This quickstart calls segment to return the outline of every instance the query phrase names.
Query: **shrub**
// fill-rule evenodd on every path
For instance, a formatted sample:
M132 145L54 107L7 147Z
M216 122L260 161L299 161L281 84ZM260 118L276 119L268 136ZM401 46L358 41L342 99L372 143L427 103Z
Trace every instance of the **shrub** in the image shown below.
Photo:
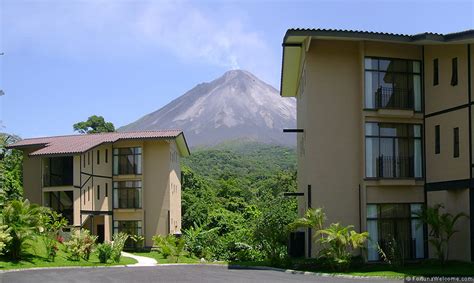
M75 261L79 260L81 256L87 261L88 260L97 240L97 236L91 234L86 228L81 231L76 229L72 231L70 240L64 243L66 245L67 249L70 254L70 259Z
M393 266L397 267L404 266L405 262L406 254L406 250L403 244L403 242L399 241L398 241L393 237L392 237L383 248L379 246L377 248L379 254L382 260L386 263Z
M51 210L31 203L27 200L24 201L14 200L6 204L3 210L3 224L7 226L10 234L11 240L8 242L7 249L12 259L19 259L24 248L25 241L33 238L40 233L38 232L44 231L44 227L42 225L41 216L48 213Z
M104 243L97 245L96 251L97 249L98 256L100 263L107 263L107 262L112 256L113 252L113 248L111 244L109 243Z
M322 246L320 253L320 255L328 259L335 269L343 270L350 266L352 256L352 251L359 248L363 248L368 236L368 232L359 233L355 232L352 225L346 226L341 225L338 223L332 223L328 228L317 231L315 235L321 235L321 238L317 240Z
M113 236L113 240L112 249L113 249L112 256L113 260L117 263L120 262L121 254L125 245L126 240L128 239L129 235L124 233L119 233L114 235Z
M184 238L174 236L170 234L169 236L156 235L152 238L155 245L163 256L166 258L170 257L175 260L176 263L179 262L179 258L187 254L185 250L185 242Z
M3 253L3 251L10 241L12 239L10 235L10 231L8 229L6 225L2 225L4 226L0 226L0 255L4 254Z
M144 236L140 235L131 235L130 238L134 243L135 241L135 249L138 251L142 250L144 245L144 240L145 240Z
M204 226L200 226L194 222L194 227L187 229L183 230L183 237L185 241L186 250L196 257L200 258L204 258L210 260L214 255L211 247L215 247L217 240L219 237L217 233L220 228L216 227L208 230L204 230Z

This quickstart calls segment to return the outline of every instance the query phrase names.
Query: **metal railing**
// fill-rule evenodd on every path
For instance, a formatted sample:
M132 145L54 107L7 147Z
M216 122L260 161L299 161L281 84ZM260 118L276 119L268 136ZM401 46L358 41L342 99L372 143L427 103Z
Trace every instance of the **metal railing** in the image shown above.
M413 90L404 88L379 87L375 93L375 104L376 108L381 109L414 109L414 95Z
M414 178L415 174L414 169L414 156L382 156L377 157L377 177L384 178Z

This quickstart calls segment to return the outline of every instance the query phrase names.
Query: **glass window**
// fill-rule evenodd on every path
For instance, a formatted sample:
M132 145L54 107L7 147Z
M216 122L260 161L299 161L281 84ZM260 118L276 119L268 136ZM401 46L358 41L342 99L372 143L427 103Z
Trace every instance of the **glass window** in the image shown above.
M369 109L389 108L390 109L411 109L417 111L421 111L421 65L420 61L407 60L401 59L380 59L367 57L365 60L365 107Z
M394 244L398 245L400 249L404 251L403 255L405 259L417 259L424 258L424 235L423 226L417 214L421 209L421 204L397 204L371 204L367 205L367 231L369 232L368 251L368 260L373 261L380 260L378 252L379 247L385 251L389 250Z
M456 86L458 83L458 63L457 58L453 58L452 61L452 71L451 84L452 86Z
M433 62L433 84L434 86L438 85L439 81L439 76L438 63L438 59L434 59Z
M113 151L113 175L124 175L133 174L138 175L142 173L142 151L140 147L133 148L115 148Z
M421 178L423 169L422 158L422 140L421 125L386 123L366 123L365 127L366 139L365 145L366 147L366 177L371 178Z
M453 156L454 158L458 158L459 156L459 128L457 127L453 129Z
M439 154L440 152L440 127L441 126L437 125L435 127L435 154Z
M141 181L121 181L117 182L113 182L114 195L114 208L120 208L124 209L129 208L133 208L137 209L142 207L142 185Z

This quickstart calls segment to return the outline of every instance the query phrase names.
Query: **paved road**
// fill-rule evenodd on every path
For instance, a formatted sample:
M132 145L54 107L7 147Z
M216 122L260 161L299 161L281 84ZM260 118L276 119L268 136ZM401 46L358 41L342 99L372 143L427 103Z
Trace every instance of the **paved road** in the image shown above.
M321 277L313 275L293 274L279 271L265 270L241 269L236 269L223 266L212 266L196 265L178 266L135 267L96 268L90 269L64 269L32 270L17 272L7 272L0 275L0 282L4 283L29 282L51 283L60 282L133 282L141 283L150 282L217 282L221 283L248 282L256 282L260 283L269 282L329 282L333 283L356 282L404 282L393 280L394 281L384 280L350 279L326 277Z

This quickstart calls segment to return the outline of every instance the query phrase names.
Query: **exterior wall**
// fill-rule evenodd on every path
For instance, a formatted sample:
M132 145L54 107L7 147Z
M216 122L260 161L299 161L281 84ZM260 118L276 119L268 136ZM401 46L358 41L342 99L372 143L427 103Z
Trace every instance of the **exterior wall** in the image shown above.
M178 150L175 142L173 140L170 144L170 168L169 172L170 188L170 233L175 234L181 233L181 176L180 159Z
M469 189L459 189L457 190L428 192L428 205L431 206L438 204L443 204L445 208L444 212L448 212L454 215L461 212L469 215ZM455 230L460 231L454 235L449 242L449 260L457 260L470 261L471 259L470 252L471 248L470 237L469 227L469 219L465 218L461 218L455 225ZM435 257L434 250L430 248L430 257Z
M27 155L33 150L24 150L23 165L23 180L24 192L25 198L29 200L31 203L42 204L42 163L41 158L37 157L31 158Z
M157 234L166 235L170 233L170 226L168 212L171 216L170 207L170 147L168 142L158 141L145 141L143 148L143 165L144 180L143 185L144 189L143 194L143 203L145 211L145 246L153 246L152 237Z
M300 153L305 156L299 161L299 168L306 168L298 173L299 190L306 193L307 184L312 186L312 207L323 207L327 215L327 223L338 222L345 225L352 224L359 230L359 218L358 187L360 176L358 169L360 165L360 145L357 141L360 135L360 107L361 103L360 88L360 73L361 63L358 53L358 44L354 42L313 40L309 51L306 55L306 88L304 92L304 101L306 108L302 113L298 110L299 127L304 126L303 144L304 150L299 149ZM304 120L305 125L300 124ZM298 106L303 102L299 101Z
M428 114L468 103L467 78L467 45L427 45L424 52L425 56L425 63L424 67L425 71L425 113ZM455 86L451 86L451 62L452 58L458 58L458 84ZM439 84L435 86L433 84L433 60L438 58Z
M426 144L427 182L435 182L459 180L470 178L469 165L469 125L468 108L464 108L459 110L427 118L425 131L426 135ZM459 126L459 157L454 159L453 155L454 142L453 133L453 129ZM435 126L440 125L440 153L435 155Z

